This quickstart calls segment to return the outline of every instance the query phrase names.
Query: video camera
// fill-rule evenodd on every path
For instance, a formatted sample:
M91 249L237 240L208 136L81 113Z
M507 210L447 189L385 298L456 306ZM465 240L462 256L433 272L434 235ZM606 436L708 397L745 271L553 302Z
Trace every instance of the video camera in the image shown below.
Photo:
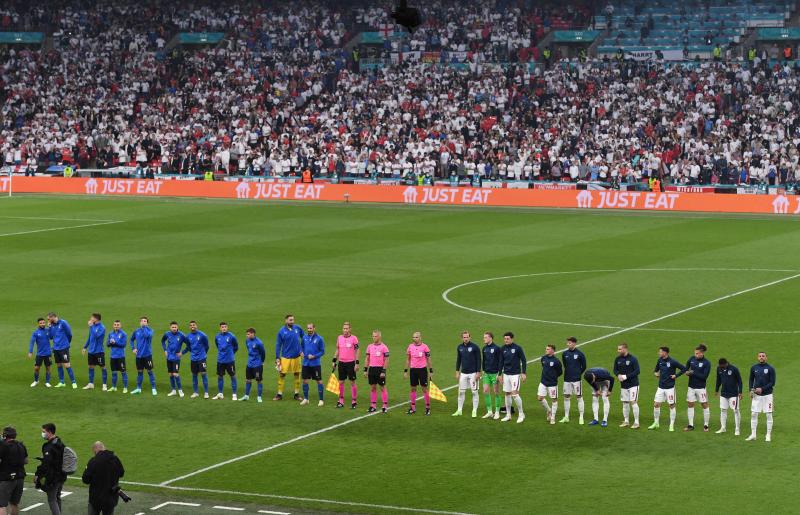
M112 493L116 494L124 503L129 503L132 499L131 497L127 495L124 491L122 491L120 486L118 485L117 485L112 488Z

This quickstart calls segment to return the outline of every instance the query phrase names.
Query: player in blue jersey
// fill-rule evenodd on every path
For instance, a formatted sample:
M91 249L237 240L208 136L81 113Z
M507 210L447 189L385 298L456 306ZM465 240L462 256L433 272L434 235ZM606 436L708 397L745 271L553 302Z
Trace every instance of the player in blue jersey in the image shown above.
M652 431L660 428L660 407L662 403L667 402L670 412L669 416L670 420L669 431L673 432L677 413L675 401L675 378L687 369L678 361L670 356L670 351L669 347L663 346L659 348L659 358L654 369L654 374L658 379L658 386L654 401L654 423L647 428Z
M577 338L571 337L566 340L567 349L562 354L562 359L564 371L563 387L564 399L564 408L565 414L559 423L568 423L571 405L571 395L577 397L579 419L578 421L579 425L584 425L584 400L582 394L581 378L587 366L586 362L586 358L583 352L577 348Z
M51 380L51 363L52 349L45 318L38 318L37 323L37 327L31 335L29 346L28 359L34 358L34 347L36 347L35 361L34 366L34 380L30 386L34 387L38 385L41 365L45 365L46 370L45 387L51 387L50 378Z
M264 344L260 339L256 337L256 331L253 327L246 330L246 339L245 343L248 354L248 360L246 370L246 380L245 395L239 400L244 401L249 400L250 393L252 386L252 381L256 381L257 385L257 402L262 404L263 384L262 386L263 374L263 366L266 355Z
M205 399L209 398L209 392L207 372L207 355L209 348L209 341L207 335L203 332L199 330L196 321L193 320L189 322L190 332L185 334L186 340L186 347L183 352L183 354L189 353L193 387L193 393L190 398L195 398L199 397L199 391L198 376L202 376L202 381Z
M302 363L303 399L300 404L303 405L308 405L309 389L309 380L316 380L319 400L318 401L318 407L324 406L324 386L322 382L321 359L325 352L325 345L323 337L316 333L315 324L307 323L307 331L302 340L302 350L301 348Z
M113 330L108 334L107 341L107 345L110 350L111 386L108 391L117 392L118 374L121 373L123 388L123 393L128 393L128 379L125 358L125 353L127 345L127 334L122 330L120 320L115 320L112 326Z
M86 343L83 347L82 352L85 356L88 352L88 381L83 390L94 389L95 367L100 367L102 371L102 390L106 392L108 379L105 363L105 342L106 330L101 321L101 313L93 313L88 321L89 331Z
M155 377L153 370L153 362L152 347L153 331L149 326L149 318L144 316L140 318L140 327L133 332L130 339L130 345L133 353L136 357L137 381L137 387L130 393L133 395L141 394L143 382L143 370L147 370L153 396L157 395L157 391Z
M300 355L304 333L300 327L295 324L295 317L291 314L285 315L285 323L279 330L276 336L275 357L275 365L279 372L277 388L276 394L273 400L282 400L286 375L290 373L294 375L294 400L301 401L300 393L302 362Z
M177 394L180 398L184 397L180 375L180 360L182 356L181 351L186 340L185 336L179 329L177 322L173 321L170 324L170 329L161 337L161 343L167 362L167 369L170 381L171 389L167 396L174 396Z
M232 400L237 401L237 396L238 384L236 376L235 363L235 354L238 350L238 341L235 335L229 332L229 328L227 322L221 322L219 326L219 332L215 337L215 343L218 351L217 364L218 388L218 394L212 399L219 400L224 398L223 390L224 386L224 378L225 374L229 375L231 383L232 395Z
M61 388L65 387L64 378L64 369L66 369L72 384L73 389L79 388L70 362L70 347L73 335L70 326L66 320L60 319L55 312L50 312L47 317L48 319L48 334L53 343L53 353L58 370L59 382L55 388Z

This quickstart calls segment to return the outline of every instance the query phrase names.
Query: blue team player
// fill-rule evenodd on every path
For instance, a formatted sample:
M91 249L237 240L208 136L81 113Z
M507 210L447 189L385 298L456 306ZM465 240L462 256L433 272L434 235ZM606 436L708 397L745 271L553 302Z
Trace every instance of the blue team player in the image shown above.
M180 359L182 355L181 351L186 340L185 336L179 329L177 322L173 321L170 324L170 329L161 337L161 344L164 351L167 362L167 370L170 380L171 390L167 396L173 396L178 395L182 398L184 394L182 387L180 375Z
M100 367L102 371L102 390L106 392L108 379L105 364L105 342L106 330L101 321L101 313L93 313L88 321L89 331L86 343L83 347L82 352L85 356L88 351L88 381L83 389L86 390L94 389L95 367Z
M204 398L209 399L209 392L207 372L207 355L209 348L209 343L207 335L198 329L196 321L192 320L189 323L190 332L186 334L186 347L182 354L189 353L193 387L193 393L190 398L195 398L199 397L198 375L202 376L202 382L204 390Z
M212 399L217 400L223 399L224 377L226 373L230 376L232 392L232 400L236 401L238 388L235 367L235 354L238 350L238 341L235 335L229 332L228 324L222 321L219 326L221 331L215 336L215 341L218 351L217 365L218 387L218 394Z
M581 378L587 366L586 362L586 358L583 352L577 348L577 339L574 337L569 337L566 342L567 348L562 354L562 359L564 371L563 387L564 399L564 407L565 415L559 422L568 424L571 404L571 396L574 395L577 399L578 403L579 425L584 425L584 400L582 395Z
M38 384L41 365L44 364L46 371L46 378L45 387L51 387L50 381L51 375L51 364L52 348L50 343L50 339L45 318L38 318L37 323L37 327L33 332L30 339L28 357L29 359L33 358L34 347L36 347L36 351L34 369L34 380L30 386L35 388Z
M309 389L308 380L315 380L317 384L318 398L319 396L318 407L323 406L324 387L322 383L321 358L325 353L325 345L324 340L321 335L317 334L313 323L307 323L307 333L302 337L302 363L303 399L300 404L303 405L308 405Z
M686 371L686 367L678 361L670 356L670 351L669 347L663 346L659 348L659 358L654 368L654 374L658 379L658 387L655 395L654 404L654 423L647 428L652 431L660 428L660 407L663 402L667 402L670 410L670 420L669 431L673 432L677 413L675 402L675 378Z
M153 331L149 326L149 317L141 317L140 322L140 328L136 329L131 336L130 340L130 344L133 353L136 357L137 379L137 387L130 393L133 395L141 394L141 389L143 382L143 371L147 369L153 396L157 395L156 383L153 371L152 341L153 335Z
M58 370L59 382L55 387L60 388L65 387L64 378L64 368L66 368L70 379L72 383L72 388L77 390L78 386L70 362L70 347L73 335L70 327L66 320L61 320L55 312L50 312L47 317L49 323L48 334L53 343L53 353Z
M262 385L263 375L263 365L266 355L264 344L260 339L256 337L256 331L253 327L246 330L246 347L248 354L248 359L246 371L246 378L245 395L239 400L244 401L248 401L252 385L252 381L255 380L257 384L257 402L262 404L263 383Z
M123 393L128 393L128 378L125 357L128 336L122 329L120 320L115 320L112 325L113 330L108 334L107 341L107 345L110 350L111 386L108 391L113 392L117 392L118 376L121 372L123 387Z
M561 363L555 356L555 346L549 343L546 347L546 353L540 359L542 367L541 379L537 393L539 402L541 403L546 412L546 418L550 424L556 424L556 415L558 403L558 378L563 374L563 368ZM552 400L552 406L548 405L547 396Z
M588 424L591 426L601 425L601 427L607 427L607 422L610 411L610 401L609 396L613 388L614 378L608 370L600 367L594 367L586 370L583 376L593 389L592 407L593 413L593 420ZM604 406L604 414L602 422L599 422L599 398L602 397Z

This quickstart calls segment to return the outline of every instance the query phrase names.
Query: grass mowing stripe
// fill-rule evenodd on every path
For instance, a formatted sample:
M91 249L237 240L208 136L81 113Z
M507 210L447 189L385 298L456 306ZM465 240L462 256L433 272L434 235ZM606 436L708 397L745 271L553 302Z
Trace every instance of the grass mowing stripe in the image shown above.
M160 483L160 486L167 486L171 484L242 460L262 454L273 450L356 422L380 414L376 412L364 415L308 433L293 438L255 451L214 464ZM578 346L583 346L634 330L644 326L741 295L785 282L800 277L800 273L732 293L692 306L625 328L582 342ZM389 407L389 410L404 406L411 401L405 401ZM456 388L459 384L455 384L442 389L443 392ZM541 358L536 358L528 361L529 364L537 361ZM562 349L557 352L562 352L567 349Z

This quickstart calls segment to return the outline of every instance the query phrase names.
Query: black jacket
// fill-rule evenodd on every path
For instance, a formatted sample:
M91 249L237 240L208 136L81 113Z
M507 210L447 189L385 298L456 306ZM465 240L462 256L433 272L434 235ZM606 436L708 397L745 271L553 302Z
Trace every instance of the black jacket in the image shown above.
M39 458L41 462L36 471L35 475L43 482L45 490L55 483L63 483L66 479L67 475L62 470L64 446L59 437L56 437L44 443L42 447L42 458Z
M0 481L10 481L25 478L25 466L28 456L26 448L22 443L15 440L0 442Z
M83 473L82 478L83 483L90 485L89 490L89 503L97 510L116 506L118 499L118 494L113 490L118 484L120 478L124 476L124 468L117 456L111 450L105 450L97 453L88 463L86 469Z

